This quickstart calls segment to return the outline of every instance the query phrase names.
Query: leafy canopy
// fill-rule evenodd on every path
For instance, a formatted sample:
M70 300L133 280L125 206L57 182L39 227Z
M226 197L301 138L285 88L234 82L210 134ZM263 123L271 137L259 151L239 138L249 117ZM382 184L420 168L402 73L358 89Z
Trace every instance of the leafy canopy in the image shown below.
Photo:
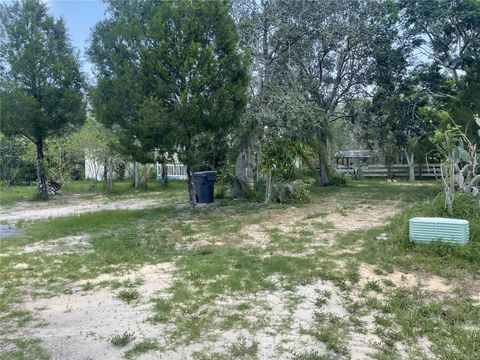
M70 44L63 19L56 20L48 15L45 4L37 0L14 1L11 5L0 4L0 32L1 36L0 51L0 84L2 111L1 131L7 134L20 134L36 142L53 135L60 135L85 121L85 104L82 90L84 81L76 54Z
M191 165L199 163L203 152L211 146L214 139L226 142L228 130L237 123L241 111L246 103L246 89L248 82L246 57L238 51L237 44L238 40L232 20L228 14L228 6L223 2L215 1L201 2L181 0L168 2L154 3L149 2L115 3L110 4L111 17L96 26L92 36L92 45L89 52L98 72L98 85L94 93L94 108L98 118L107 125L118 124L132 135L135 142L148 149L158 148L177 152L181 161Z

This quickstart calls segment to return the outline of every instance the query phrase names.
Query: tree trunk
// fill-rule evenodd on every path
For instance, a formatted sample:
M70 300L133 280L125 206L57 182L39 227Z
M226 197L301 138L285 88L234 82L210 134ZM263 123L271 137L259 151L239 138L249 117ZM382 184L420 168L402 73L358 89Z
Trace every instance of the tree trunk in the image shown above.
M145 189L147 189L148 185L148 182L151 168L149 164L145 164L144 166L143 179L143 184L142 184Z
M162 182L164 186L167 186L168 184L168 168L165 160L163 160L161 165L162 167Z
M272 185L272 169L269 169L266 179L266 183L265 200L264 205L269 205L271 197Z
M190 209L192 212L195 208L197 204L196 195L193 179L193 166L189 165L187 165L187 173L188 185L189 201Z
M316 185L320 185L320 177L318 172L314 165L310 160L303 150L300 149L298 152L299 155L302 160L313 173L315 177L315 181Z
M41 138L36 141L37 159L36 158L37 175L37 185L38 191L43 198L48 198L48 194L47 181L44 168L44 164L43 143L43 139Z
M138 162L134 161L133 166L133 177L134 189L138 190L140 182L139 179L139 175Z
M112 192L113 190L113 165L112 158L108 157L106 161L106 176L105 181L106 179L106 188L108 192Z
M328 176L328 172L327 139L327 135L326 131L322 129L317 129L317 136L319 144L318 149L319 172L320 186L326 186L330 185L330 181Z
M412 152L408 152L407 149L404 149L404 152L406 157L407 163L409 167L409 181L415 181L415 170L414 153Z

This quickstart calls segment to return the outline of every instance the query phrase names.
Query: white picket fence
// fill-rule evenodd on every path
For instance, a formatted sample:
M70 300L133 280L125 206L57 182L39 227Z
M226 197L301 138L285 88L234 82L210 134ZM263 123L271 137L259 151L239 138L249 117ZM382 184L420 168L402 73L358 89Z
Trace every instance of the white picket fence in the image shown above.
M360 175L363 177L388 177L388 169L386 165L356 165L355 168L360 169ZM415 177L431 177L440 178L440 164L417 164L415 166ZM397 164L390 167L391 174L395 177L409 177L409 169L408 165L404 164ZM342 174L347 174L353 170L354 166L338 165L335 167L337 171Z
M168 163L167 165L166 163L167 173L167 179L182 180L186 180L187 178L187 166L183 164L179 163ZM158 163L156 163L156 176L157 180L161 180L162 176L162 164Z

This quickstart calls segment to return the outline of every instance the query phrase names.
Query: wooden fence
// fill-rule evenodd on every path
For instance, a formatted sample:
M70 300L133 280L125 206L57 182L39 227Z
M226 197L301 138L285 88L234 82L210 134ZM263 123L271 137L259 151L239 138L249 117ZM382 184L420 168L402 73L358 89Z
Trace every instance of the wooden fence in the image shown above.
M356 165L356 169L359 169L360 176L365 177L387 177L388 173L388 169L386 165ZM431 177L440 178L440 164L427 164L415 164L415 177ZM409 177L409 169L408 165L404 164L397 164L390 167L391 174L395 177ZM354 166L338 165L335 167L338 172L343 174L347 174L353 170Z

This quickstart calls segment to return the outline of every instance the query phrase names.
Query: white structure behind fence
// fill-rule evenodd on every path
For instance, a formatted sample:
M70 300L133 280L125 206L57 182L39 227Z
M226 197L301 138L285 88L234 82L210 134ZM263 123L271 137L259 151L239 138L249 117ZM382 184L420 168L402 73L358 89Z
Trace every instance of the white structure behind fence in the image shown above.
M179 163L168 163L170 164L166 164L167 172L167 179L182 180L186 180L187 178L187 166L183 164ZM156 177L159 181L162 177L162 164L158 163L156 163Z

